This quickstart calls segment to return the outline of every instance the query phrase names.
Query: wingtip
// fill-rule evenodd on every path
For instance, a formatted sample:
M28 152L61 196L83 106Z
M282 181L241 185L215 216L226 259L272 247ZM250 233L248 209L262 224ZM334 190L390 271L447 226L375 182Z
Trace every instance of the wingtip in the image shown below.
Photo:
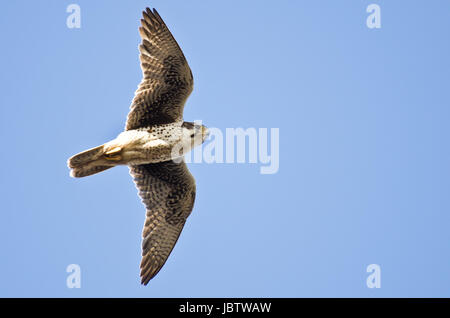
M144 9L142 13L145 14L147 14L152 11L151 10L149 7L146 7L145 10Z
M145 11L143 13L144 17L146 15L152 19L156 20L156 18L152 10L151 10L148 6ZM155 10L154 8L153 10Z
M163 25L165 24L163 20L156 9L154 7L153 11L154 9L154 15L159 23L163 24Z
M155 275L148 275L148 274L146 275L142 273L141 274L141 285L146 286L147 286L150 281Z
M142 12L144 19L147 18L148 18L150 23L154 23L158 24L165 25L165 24L158 12L155 8L151 9L148 7Z

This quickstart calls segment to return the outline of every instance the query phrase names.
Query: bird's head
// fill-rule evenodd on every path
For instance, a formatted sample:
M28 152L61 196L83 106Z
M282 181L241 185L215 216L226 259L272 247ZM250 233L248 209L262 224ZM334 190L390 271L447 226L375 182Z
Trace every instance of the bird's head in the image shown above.
M178 159L191 150L195 147L200 146L206 139L209 135L209 132L207 128L201 124L197 122L184 122L181 126L181 137L177 143L173 146L172 151L172 159Z
M185 122L182 124L182 128L183 140L190 140L191 143L194 147L202 144L206 139L209 135L209 131L208 128L200 123L194 122Z

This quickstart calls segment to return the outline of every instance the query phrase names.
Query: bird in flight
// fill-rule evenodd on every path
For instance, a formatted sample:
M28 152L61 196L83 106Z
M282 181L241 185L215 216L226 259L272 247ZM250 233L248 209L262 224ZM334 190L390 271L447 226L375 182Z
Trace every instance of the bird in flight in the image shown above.
M156 275L165 263L176 243L185 223L193 208L196 191L195 181L183 160L183 155L194 147L202 144L208 136L208 130L205 126L183 120L183 107L193 88L193 78L191 70L182 51L166 25L156 10L147 8L143 13L139 30L142 40L139 46L141 67L144 75L131 104L124 131L113 140L102 145L77 154L68 160L71 177L79 178L95 174L118 165L128 165L142 201L146 207L146 217L142 235L142 258L140 266L141 284L146 285Z

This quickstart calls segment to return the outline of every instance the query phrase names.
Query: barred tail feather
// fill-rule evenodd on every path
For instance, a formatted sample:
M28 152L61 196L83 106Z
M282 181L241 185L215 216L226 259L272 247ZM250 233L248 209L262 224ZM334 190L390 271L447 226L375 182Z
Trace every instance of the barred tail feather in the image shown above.
M84 151L72 157L68 160L68 167L72 169L70 173L71 176L77 178L83 177L95 174L105 170L113 167L116 165L104 159L104 149L103 145Z

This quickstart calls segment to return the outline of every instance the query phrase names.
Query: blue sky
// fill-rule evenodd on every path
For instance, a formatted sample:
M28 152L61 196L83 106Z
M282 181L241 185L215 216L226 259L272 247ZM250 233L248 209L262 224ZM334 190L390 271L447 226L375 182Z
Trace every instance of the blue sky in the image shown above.
M0 235L0 297L447 297L450 297L450 230L450 152L448 147L450 108L449 1L189 1L79 1L5 1L0 12L1 66L0 78L1 192ZM278 174L260 175L260 164L189 164L197 182L197 197L194 209L168 262L146 288L139 284L140 243L145 211L126 167L119 167L85 179L70 179L66 161L71 155L114 138L123 128L129 105L141 77L138 59L139 19L145 6L156 7L184 51L195 77L195 90L187 102L184 115L187 121L202 120L206 126L221 128L280 128L280 164ZM367 5L374 3L381 7L381 29L369 29L366 25ZM81 289L66 287L66 266L78 263L81 269ZM81 29L68 29L66 7L73 2L81 7ZM381 265L381 289L366 287L367 265Z

